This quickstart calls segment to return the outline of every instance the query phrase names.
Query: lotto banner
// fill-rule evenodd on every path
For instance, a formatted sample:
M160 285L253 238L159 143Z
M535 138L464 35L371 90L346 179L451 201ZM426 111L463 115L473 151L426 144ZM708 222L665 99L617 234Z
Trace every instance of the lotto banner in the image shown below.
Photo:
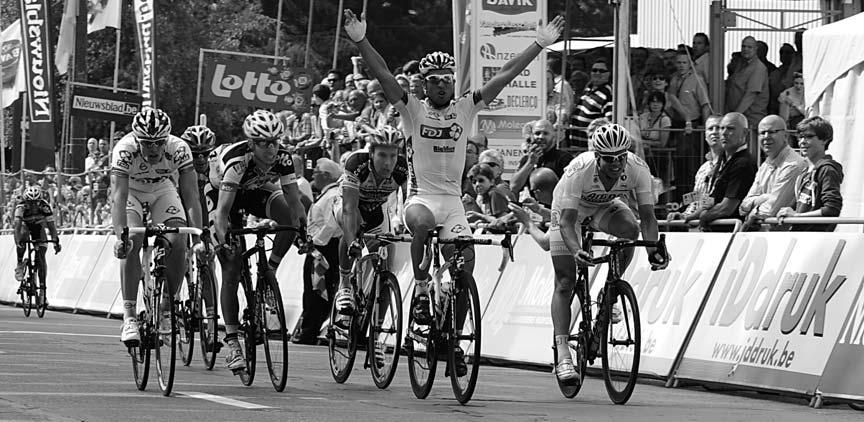
M134 7L139 55L139 61L141 68L141 73L139 81L139 88L143 98L142 107L156 107L157 94L155 50L156 40L156 35L154 15L154 0L134 0Z
M21 0L20 4L22 17L21 26L26 79L27 103L28 117L30 124L30 138L33 146L53 150L56 134L54 128L56 117L54 102L53 79L53 60L49 30L50 19L49 6L47 0Z
M546 0L503 1L499 0L478 0L472 2L471 27L471 85L474 90L479 89L495 75L507 61L515 57L535 42L537 22L546 20ZM528 121L539 119L544 113L546 100L545 91L545 76L546 56L544 51L534 60L512 81L499 94L478 117L478 130L486 134L491 147L499 149L505 156L505 172L510 173L516 170L518 159L521 155L521 127Z
M864 254L864 237L860 234L822 233L738 233L719 272L675 377L679 378L748 386L806 394L814 391L841 332L860 329L851 327L846 321L858 294L864 270L859 261ZM846 355L846 346L834 350L840 355ZM839 337L851 342L855 335Z
M205 102L218 103L278 110L291 109L306 110L310 104L313 79L306 68L294 68L264 61L258 62L250 62L221 59L205 59L204 64L205 73L202 84L201 100Z

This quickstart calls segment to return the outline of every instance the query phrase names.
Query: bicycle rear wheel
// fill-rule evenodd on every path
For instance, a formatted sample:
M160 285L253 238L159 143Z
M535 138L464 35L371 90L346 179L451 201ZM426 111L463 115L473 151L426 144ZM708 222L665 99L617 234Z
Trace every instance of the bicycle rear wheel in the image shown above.
M415 396L420 399L425 399L431 390L437 368L438 352L437 342L439 334L435 328L435 318L428 326L417 324L413 316L413 312L409 312L409 319L404 342L406 356L408 360L409 378ZM429 297L434 298L434 292L430 288ZM413 297L410 310L414 308Z
M271 382L276 392L282 392L286 386L288 363L288 338L283 303L280 290L273 271L269 271L264 275L265 284L260 287L259 314L262 318L258 323L263 333L264 350Z
M33 295L32 295L34 283L33 279L36 274L28 274L29 270L29 261L25 260L24 263L25 268L24 281L20 285L20 292L19 292L25 317L29 317L33 306Z
M456 398L461 404L467 403L473 395L475 389L479 371L481 347L481 324L480 303L476 285L471 278L460 277L457 290L451 300L450 315L451 320L449 337L448 358L449 362L451 385ZM457 325L458 303L463 307L467 306L464 323L461 328Z
M359 329L357 329L356 314L350 316L340 315L338 311L336 302L331 306L330 323L327 329L329 364L332 376L337 383L344 383L349 377L352 371L356 355ZM344 328L336 325L337 320L343 321L349 328ZM363 305L358 302L358 306Z
M242 276L246 279L239 284L239 291L245 295L247 303L242 315L241 326L238 332L238 340L244 353L246 364L244 369L238 371L243 385L249 386L254 382L256 359L256 353L257 343L259 339L259 331L257 323L260 319L257 315L257 300L253 291L247 291L247 286L251 286L251 282L248 280L249 274L245 270Z
M170 294L166 293L167 287L167 280L156 281L161 287L154 290L154 305L152 315L155 339L155 345L156 367L160 390L164 396L169 396L172 392L175 371L177 344L177 315L174 301Z
M216 289L211 267L208 265L201 265L198 272L197 294L195 298L198 315L197 321L198 325L198 331L200 335L199 342L201 346L202 356L206 369L211 371L214 366L220 349L218 342L218 330L217 318L215 314L216 302L217 304L215 295ZM214 305L214 311L212 315L207 313L206 308L206 304L208 301ZM205 289L208 285L210 289Z
M620 280L611 285L607 285L603 302L605 317L600 318L602 338L601 345L603 375L608 395L615 404L623 404L628 401L634 389L638 374L641 350L641 326L636 297L631 286L626 281ZM613 307L617 303L620 310L620 321L613 321Z
M402 330L402 306L401 293L395 276L389 272L379 273L379 291L374 299L372 310L368 316L370 320L370 332L367 351L370 355L370 365L373 381L379 389L386 389L392 381L396 371L401 350Z
M198 302L194 299L197 294L199 288L196 283L192 281L191 274L187 273L185 277L185 289L181 288L178 294L178 316L177 320L178 326L178 347L182 362L185 367L191 364L194 348L194 336L197 325L196 320L199 314L196 308Z
M43 318L47 308L46 291L44 287L46 280L42 280L38 270L37 270L32 273L31 282L32 292L35 293L35 306L38 318ZM36 262L39 262L38 257Z

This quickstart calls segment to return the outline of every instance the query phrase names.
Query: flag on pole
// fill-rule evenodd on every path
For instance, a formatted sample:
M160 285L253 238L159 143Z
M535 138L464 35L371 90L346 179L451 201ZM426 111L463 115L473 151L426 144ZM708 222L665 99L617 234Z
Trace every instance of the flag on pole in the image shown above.
M154 0L133 0L136 23L136 29L138 41L139 57L141 68L139 83L140 91L143 98L142 106L147 107L156 107L157 89L155 71L155 40L156 34L154 16Z
M21 92L26 90L26 80L24 64L22 58L21 27L20 19L15 21L2 31L2 35L0 35L0 66L2 66L2 81L0 81L0 85L2 85L2 98L0 98L0 108L6 108L19 98Z
M89 34L108 27L120 29L121 19L122 0L88 0L88 20L87 33Z
M55 53L55 64L60 75L64 75L68 72L69 63L75 47L75 30L79 0L66 0L65 8L61 22L60 30L57 47Z

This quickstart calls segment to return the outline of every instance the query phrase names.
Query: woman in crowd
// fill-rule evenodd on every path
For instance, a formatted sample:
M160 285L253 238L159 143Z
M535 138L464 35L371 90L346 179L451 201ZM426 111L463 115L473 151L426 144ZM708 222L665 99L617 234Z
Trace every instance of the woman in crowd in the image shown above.
M787 123L787 128L791 130L795 130L797 126L805 117L804 92L804 84L803 75L799 72L795 72L793 79L794 85L780 93L778 98L779 106L779 114Z

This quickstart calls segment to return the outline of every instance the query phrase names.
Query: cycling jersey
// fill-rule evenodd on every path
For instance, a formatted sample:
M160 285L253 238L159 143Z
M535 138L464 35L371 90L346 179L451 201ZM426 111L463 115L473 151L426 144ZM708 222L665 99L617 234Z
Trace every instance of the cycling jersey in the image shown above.
M158 164L150 164L141 153L134 135L130 132L117 143L112 152L111 169L112 174L128 177L130 190L146 193L153 193L165 190L174 190L175 186L171 178L176 178L176 173L192 167L192 157L191 152L186 142L176 136L170 135L165 146L164 158Z
M467 138L472 132L474 120L478 112L486 106L478 90L453 100L446 108L436 109L427 100L421 101L412 95L404 94L401 100L394 105L402 117L403 131L406 138L407 160L409 175L409 195L451 195L461 197L461 182L466 158Z
M627 153L627 160L625 168L621 175L612 187L607 190L600 179L597 167L597 159L594 152L589 151L581 154L572 160L565 170L563 177L558 183L553 193L552 212L567 209L594 210L619 198L627 202L632 202L635 193L636 205L653 205L652 180L647 164L640 158L631 152Z
M242 141L230 145L221 150L215 162L211 162L210 169L210 180L214 187L218 186L222 189L231 191L244 190L255 190L269 183L278 183L283 186L297 183L291 154L286 150L279 148L274 164L268 168L263 168L253 160L253 151L248 142Z
M408 178L408 166L406 158L399 156L393 171L390 177L379 182L374 175L372 156L370 152L357 151L351 154L346 162L343 174L339 181L340 185L340 198L345 189L359 190L359 200L358 207L361 213L367 213L379 208L388 200L389 195L405 183Z
M28 225L35 224L41 224L54 221L53 210L47 201L41 199L36 201L21 200L20 202L16 204L14 214L14 219L19 220Z

